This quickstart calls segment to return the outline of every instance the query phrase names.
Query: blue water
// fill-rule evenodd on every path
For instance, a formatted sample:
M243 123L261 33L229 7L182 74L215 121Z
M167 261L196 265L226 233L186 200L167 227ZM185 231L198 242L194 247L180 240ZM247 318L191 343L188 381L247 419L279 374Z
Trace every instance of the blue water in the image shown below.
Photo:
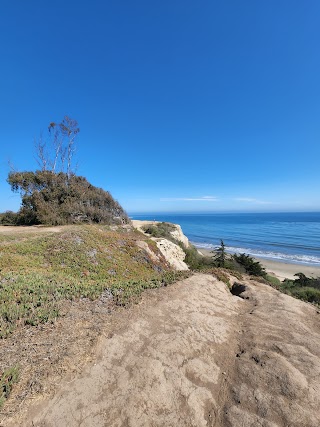
M220 244L220 239L223 239L228 251L232 253L246 253L252 256L297 264L315 265L320 267L320 213L232 213L224 214L220 213L214 214L153 214L131 215L133 219L165 221L180 224L184 233L194 245L200 248L212 249Z

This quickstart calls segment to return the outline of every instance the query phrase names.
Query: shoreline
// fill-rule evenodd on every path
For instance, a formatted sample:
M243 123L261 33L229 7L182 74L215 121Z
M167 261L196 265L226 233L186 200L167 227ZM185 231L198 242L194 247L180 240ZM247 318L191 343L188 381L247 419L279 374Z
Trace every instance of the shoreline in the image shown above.
M316 266L299 264L289 263L261 258L257 257L252 257L262 265L266 270L268 274L273 275L282 281L286 278L291 279L295 279L294 274L301 272L308 277L320 277L320 267ZM199 252L206 256L212 256L211 250L202 248L196 248Z

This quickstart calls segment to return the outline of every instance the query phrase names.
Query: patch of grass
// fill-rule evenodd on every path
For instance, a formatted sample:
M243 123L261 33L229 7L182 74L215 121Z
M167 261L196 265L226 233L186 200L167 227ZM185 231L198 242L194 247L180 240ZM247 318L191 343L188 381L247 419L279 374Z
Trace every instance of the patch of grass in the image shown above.
M320 290L310 287L305 287L303 288L297 288L291 289L290 293L291 295L304 301L310 302L319 305L320 303Z
M269 283L270 283L276 287L279 287L281 284L281 282L277 277L270 275L267 274L265 277L265 280Z
M17 366L13 366L13 367L7 369L3 372L0 375L0 409L1 409L6 400L9 396L12 390L13 384L17 382L19 373L18 367Z
M173 224L165 222L161 222L161 223L148 224L142 227L143 230L148 234L153 237L160 238L165 238L174 242L174 243L178 243L177 242L174 238L171 233L172 232L176 230L176 228Z
M181 243L180 244L186 255L185 260L184 260L189 267L190 268L194 270L202 270L206 268L209 268L213 266L213 260L212 258L208 256L204 256L200 254L199 253L195 246L191 245L187 248Z
M29 237L25 235L16 233L15 238L3 236L0 243L0 338L5 338L19 325L33 325L53 321L59 316L60 302L64 299L89 298L93 300L99 297L104 290L110 290L116 303L124 305L141 294L143 289L164 286L172 280L178 280L180 273L170 272L167 263L161 259L157 262L151 259L147 252L136 245L136 240L142 236L128 230L114 230L106 226L83 225L63 227L61 232ZM154 242L146 240L151 250Z
M112 293L115 299L115 303L121 306L125 306L130 303L135 302L144 290L158 288L167 286L179 280L182 280L188 277L192 274L190 271L170 271L163 274L157 278L154 278L147 281L140 280L132 281L120 284L115 285L111 290Z
M236 270L232 270L231 272L232 276L236 277L239 280L243 280L243 276L242 273Z

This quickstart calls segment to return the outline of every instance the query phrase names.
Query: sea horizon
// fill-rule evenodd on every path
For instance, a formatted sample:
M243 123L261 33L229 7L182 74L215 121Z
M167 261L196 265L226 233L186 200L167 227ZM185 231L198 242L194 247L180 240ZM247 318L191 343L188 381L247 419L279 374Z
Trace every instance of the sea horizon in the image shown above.
M200 248L212 250L219 246L221 238L223 240L229 253L245 253L251 256L286 263L313 266L320 266L320 212L316 211L306 212L192 212L174 213L154 212L129 215L133 219L164 221L179 224L191 243Z

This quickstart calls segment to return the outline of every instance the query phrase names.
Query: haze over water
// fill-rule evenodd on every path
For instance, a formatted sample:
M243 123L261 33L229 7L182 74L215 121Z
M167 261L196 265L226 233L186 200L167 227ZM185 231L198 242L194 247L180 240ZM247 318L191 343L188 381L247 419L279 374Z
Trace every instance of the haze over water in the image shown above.
M184 233L194 245L200 248L212 249L221 243L219 239L223 239L229 253L246 253L253 256L284 262L320 266L320 212L315 212L311 213L253 213L179 214L158 214L154 213L137 215L133 215L132 218L170 222L180 224Z

